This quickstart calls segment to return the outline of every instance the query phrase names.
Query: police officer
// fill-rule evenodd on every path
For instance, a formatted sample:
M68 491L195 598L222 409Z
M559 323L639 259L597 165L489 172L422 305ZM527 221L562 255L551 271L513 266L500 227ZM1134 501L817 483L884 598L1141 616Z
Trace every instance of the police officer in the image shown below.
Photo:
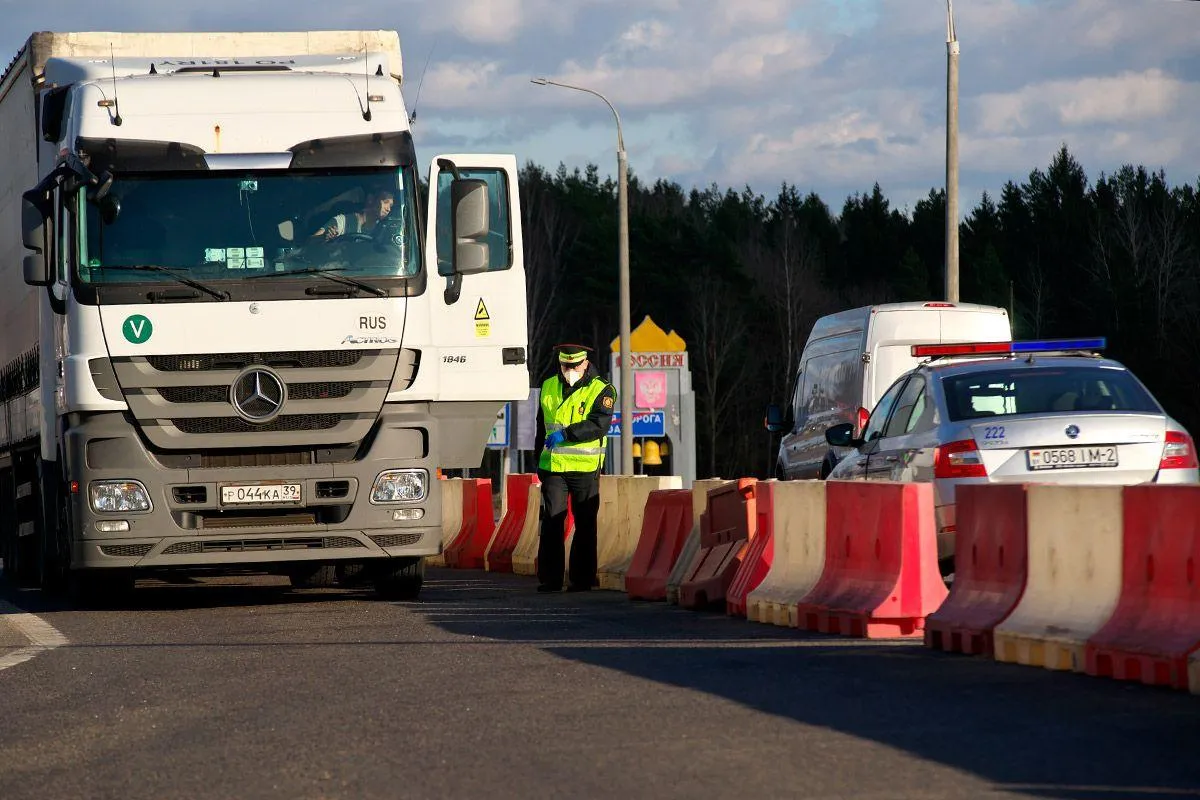
M615 388L601 377L588 358L589 348L574 343L555 346L559 369L541 385L538 433L544 437L544 448L540 455L538 472L542 493L542 523L538 556L539 593L562 590L565 562L564 532L569 495L575 523L575 531L570 560L568 591L589 591L596 583L597 559L597 519L599 507L599 476L605 453L605 443L616 401Z

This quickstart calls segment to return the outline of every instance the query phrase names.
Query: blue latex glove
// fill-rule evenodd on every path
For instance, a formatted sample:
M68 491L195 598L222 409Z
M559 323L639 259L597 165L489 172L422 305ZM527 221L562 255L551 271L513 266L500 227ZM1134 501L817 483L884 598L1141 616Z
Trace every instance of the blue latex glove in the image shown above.
M545 449L552 449L562 444L564 440L564 433L561 431L557 431L547 436L545 443Z

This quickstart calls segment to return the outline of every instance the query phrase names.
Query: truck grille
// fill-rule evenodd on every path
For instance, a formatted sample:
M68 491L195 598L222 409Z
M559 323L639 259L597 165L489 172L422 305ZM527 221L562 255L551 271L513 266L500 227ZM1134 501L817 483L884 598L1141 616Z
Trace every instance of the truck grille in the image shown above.
M356 539L348 537L291 537L286 538L231 539L184 542L175 543L163 550L162 555L186 555L211 553L320 549L361 548L365 546Z
M210 386L164 387L158 389L159 395L169 403L220 403L229 401L230 388L227 384ZM338 399L348 396L356 386L353 382L302 383L288 386L288 399L295 400Z
M390 390L404 391L416 380L420 357L418 350L370 350L296 351L138 356L111 359L121 393L142 430L153 446L163 453L200 452L212 457L222 451L238 452L274 448L290 450L353 446L367 437ZM231 401L231 389L250 368L263 368L265 385L279 381L287 388L282 404L261 397L242 398L242 412L249 415L261 414L266 420L260 423L244 420Z
M423 534L419 533L402 533L398 534L390 534L373 536L369 537L379 546L383 548L387 548L408 546L416 544L422 539Z
M369 356L380 351L347 350L343 351L290 351L259 353L236 353L149 356L145 359L156 370L163 372L189 372L222 370L235 371L256 364L274 368L319 369L342 368L354 366L365 356Z
M141 557L146 555L152 548L154 544L129 544L125 545L103 545L99 548L104 555L116 557Z
M269 423L260 425L247 422L238 417L187 418L173 419L169 422L182 432L190 434L266 433L327 430L335 427L344 420L343 415L331 414L299 415L281 416Z

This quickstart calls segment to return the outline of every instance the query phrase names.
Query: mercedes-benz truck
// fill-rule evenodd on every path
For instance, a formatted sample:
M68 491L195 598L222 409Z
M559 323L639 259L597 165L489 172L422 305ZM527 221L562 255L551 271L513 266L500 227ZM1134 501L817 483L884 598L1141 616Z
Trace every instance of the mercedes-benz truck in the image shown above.
M156 570L263 570L305 586L361 581L389 597L415 597L422 583L425 557L440 552L442 514L438 470L477 467L500 406L528 396L526 301L516 159L511 155L447 155L430 158L427 186L422 185L405 98L399 36L390 30L265 33L34 33L0 77L0 490L0 550L6 575L20 583L105 596Z

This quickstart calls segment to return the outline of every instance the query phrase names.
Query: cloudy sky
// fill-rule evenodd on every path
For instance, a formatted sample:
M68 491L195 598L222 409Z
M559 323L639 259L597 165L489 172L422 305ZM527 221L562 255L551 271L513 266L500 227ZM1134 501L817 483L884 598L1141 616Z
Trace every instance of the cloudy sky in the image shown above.
M622 114L631 169L644 179L666 178L690 186L744 187L772 195L783 180L818 192L834 206L876 182L902 208L944 183L945 7L943 0L357 0L329 4L281 0L182 2L131 0L0 0L0 57L6 64L32 30L142 30L296 30L323 28L397 29L401 35L410 108L427 61L414 133L425 164L435 151L512 152L548 167L599 164L603 174L615 174L615 125L599 99L564 89L531 85L529 78L542 75L600 90ZM1200 3L1187 0L958 0L955 7L961 56L961 163L964 212L986 191L1045 166L1059 144L1066 142L1092 176L1129 162L1164 168L1171 182L1196 182L1200 173Z

